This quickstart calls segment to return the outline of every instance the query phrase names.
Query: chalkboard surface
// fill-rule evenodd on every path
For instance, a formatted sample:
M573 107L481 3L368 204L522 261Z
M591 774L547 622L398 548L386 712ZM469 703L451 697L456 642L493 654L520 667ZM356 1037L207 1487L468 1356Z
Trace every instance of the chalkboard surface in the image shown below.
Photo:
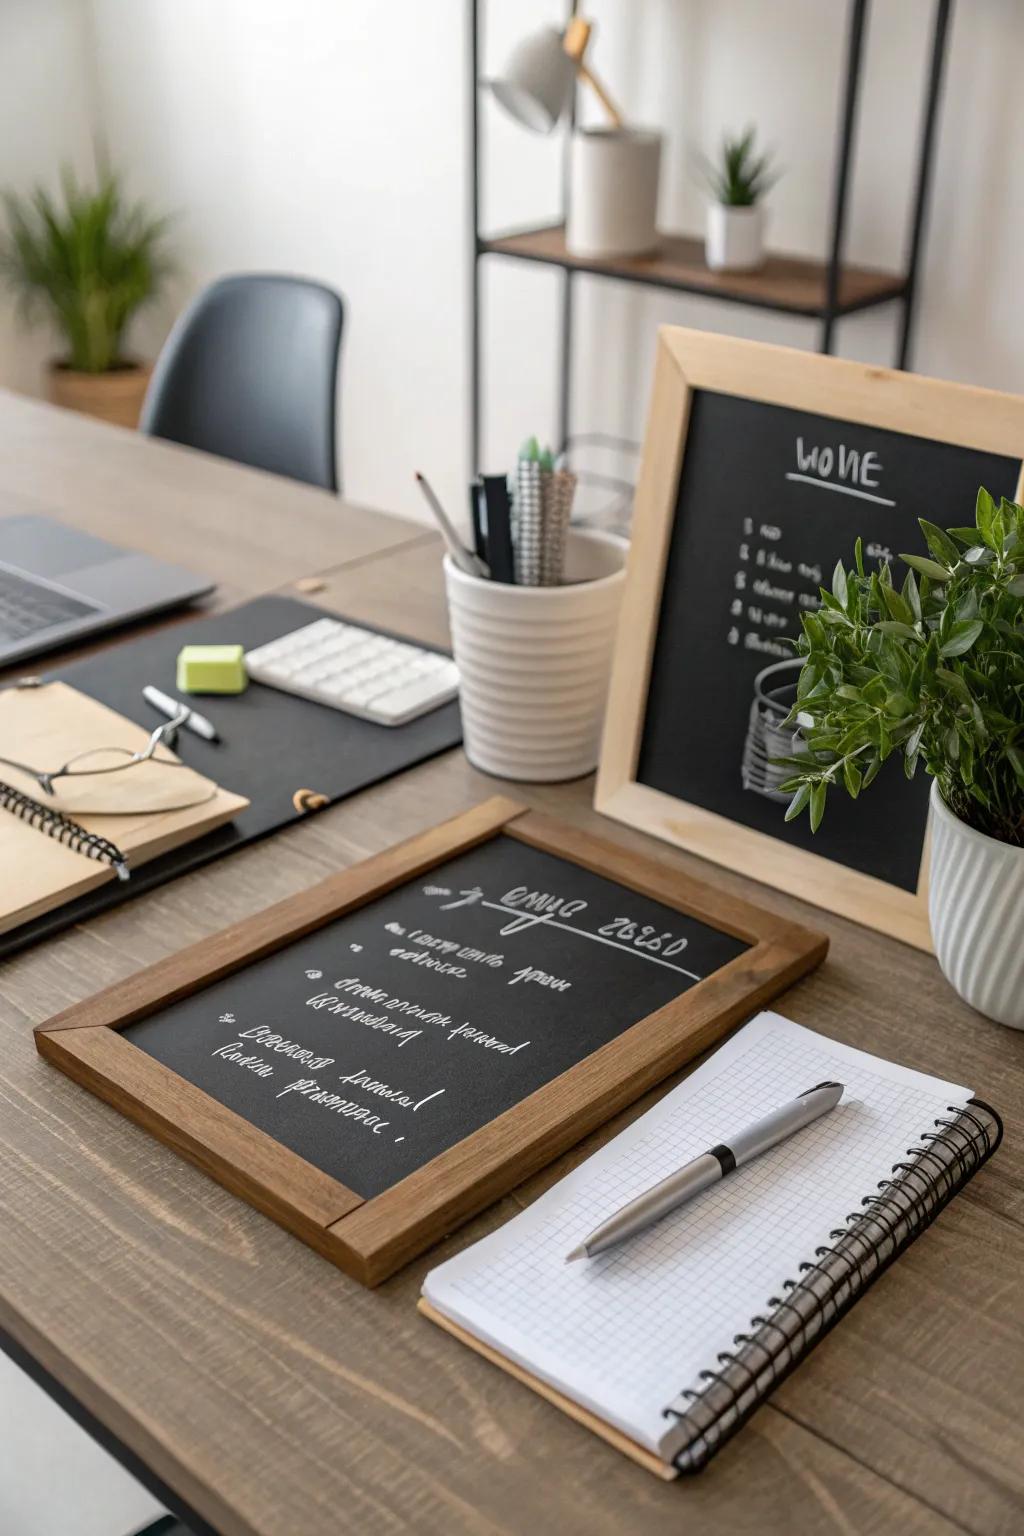
M945 526L968 522L980 484L996 495L1014 496L1021 460L872 427L850 425L826 416L697 388L693 396L665 575L636 781L910 891L916 890L928 809L928 783L923 773L909 783L895 766L877 780L863 804L833 796L818 834L811 834L806 817L784 823L785 800L744 785L744 761L749 752L755 677L770 664L794 654L785 639L798 635L800 612L818 607L818 587L829 584L837 559L851 564L855 539L862 536L866 561L892 560L897 584L906 574L898 552L922 549L918 516Z
M555 855L500 834L263 959L124 1030L124 1037L365 1199L381 1193L748 949L744 942Z

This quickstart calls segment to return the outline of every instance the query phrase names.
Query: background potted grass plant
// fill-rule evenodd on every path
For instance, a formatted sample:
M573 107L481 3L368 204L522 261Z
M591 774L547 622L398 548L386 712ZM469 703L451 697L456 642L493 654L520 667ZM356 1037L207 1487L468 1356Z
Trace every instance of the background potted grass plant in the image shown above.
M770 153L756 153L756 130L750 126L738 139L725 135L717 162L703 160L703 174L713 197L707 209L705 252L706 265L715 270L738 271L755 270L764 264L764 211L761 199L779 177L772 169Z
M946 531L920 519L929 554L900 556L911 569L898 592L887 562L868 574L858 540L853 571L839 563L818 613L804 615L797 703L787 723L798 727L807 751L782 760L793 774L780 788L792 793L787 820L806 810L816 831L830 790L841 785L855 799L889 760L898 760L909 778L922 766L931 777L932 833L929 906L934 944L942 972L966 1001L998 1022L1024 1029L1024 508L979 490L975 525Z
M82 188L69 169L62 171L59 197L38 186L25 195L3 194L8 229L0 242L0 271L14 292L27 319L44 314L61 334L66 352L49 364L49 394L55 403L127 426L136 426L151 369L124 351L127 326L138 309L155 296L170 267L165 251L166 219L152 217L141 203L127 201L117 175L106 171L94 189Z

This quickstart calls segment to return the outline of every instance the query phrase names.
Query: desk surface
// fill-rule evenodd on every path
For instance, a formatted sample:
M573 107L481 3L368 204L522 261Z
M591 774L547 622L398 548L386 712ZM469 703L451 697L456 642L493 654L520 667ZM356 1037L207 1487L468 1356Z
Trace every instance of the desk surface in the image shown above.
M824 967L781 1000L783 1012L830 1035L969 1085L1004 1111L1008 1136L996 1159L785 1385L702 1477L678 1487L659 1483L416 1315L414 1301L428 1265L500 1223L602 1140L596 1136L376 1292L367 1292L40 1060L31 1026L96 989L500 789L454 751L30 951L0 969L0 1327L223 1536L312 1536L354 1529L389 1533L678 1533L684 1524L709 1536L851 1536L855 1533L1019 1533L1024 1515L1024 1155L1024 1038L981 1019L955 998L930 958L595 816L591 783L513 789L516 796L830 933L833 949ZM157 554L190 557L240 598L322 570L326 584L315 600L433 641L445 635L437 542L420 527L358 510L314 491L0 394L0 511L42 510Z

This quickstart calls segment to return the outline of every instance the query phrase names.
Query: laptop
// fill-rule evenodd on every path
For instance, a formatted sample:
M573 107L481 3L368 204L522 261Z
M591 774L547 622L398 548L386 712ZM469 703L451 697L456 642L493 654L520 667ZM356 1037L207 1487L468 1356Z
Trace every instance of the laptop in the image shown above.
M40 515L22 515L0 520L0 666L15 662L143 616L189 602L213 589L214 584L181 568L124 549Z

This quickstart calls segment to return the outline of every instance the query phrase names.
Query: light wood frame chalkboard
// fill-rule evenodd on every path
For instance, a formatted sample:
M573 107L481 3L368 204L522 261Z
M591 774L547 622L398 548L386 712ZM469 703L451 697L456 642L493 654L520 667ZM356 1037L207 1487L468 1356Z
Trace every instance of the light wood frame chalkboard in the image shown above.
M821 961L828 939L697 881L668 867L528 810L505 797L497 797L125 979L35 1029L36 1044L45 1058L365 1284L376 1285L470 1215L502 1195L699 1053ZM752 947L379 1195L365 1200L124 1038L120 1031L412 880L442 862L503 834L565 859L729 933Z
M633 536L615 651L594 804L598 811L756 879L929 951L932 947L927 908L928 838L923 844L916 891L910 892L818 854L806 851L638 781L637 772L666 567L673 530L693 391L706 390L1019 459L1024 458L1024 398L816 354L675 327L659 330L654 382L634 511ZM1015 497L1024 495L1023 464Z

